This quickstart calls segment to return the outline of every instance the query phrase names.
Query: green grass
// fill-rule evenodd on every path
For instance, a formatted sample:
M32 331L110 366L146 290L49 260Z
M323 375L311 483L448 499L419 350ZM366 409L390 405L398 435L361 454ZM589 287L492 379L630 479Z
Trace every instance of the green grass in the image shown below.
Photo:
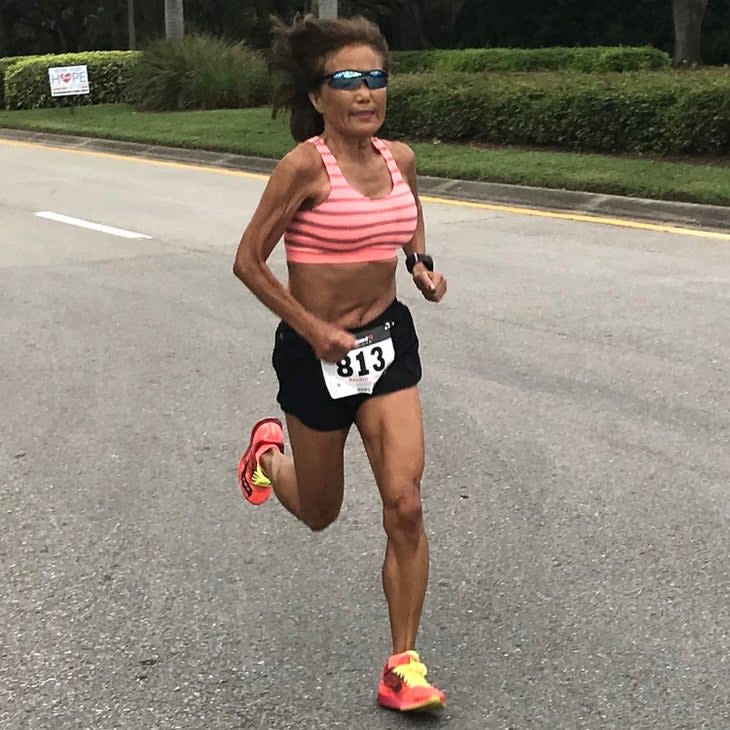
M574 190L578 190L730 206L730 165L727 160L669 162L657 159L616 156L426 143L409 140L417 153L419 173L428 175ZM269 109L229 110L163 113L139 113L124 104L27 111L0 111L0 127L84 135L96 137L223 151L266 157L278 158L293 147L286 118L272 120Z
M181 147L223 151L266 157L279 157L293 147L286 119L272 120L270 109L222 110L153 113L135 111L127 105L100 105L71 108L44 109L24 111L0 111L0 127L83 135L111 139L153 143Z

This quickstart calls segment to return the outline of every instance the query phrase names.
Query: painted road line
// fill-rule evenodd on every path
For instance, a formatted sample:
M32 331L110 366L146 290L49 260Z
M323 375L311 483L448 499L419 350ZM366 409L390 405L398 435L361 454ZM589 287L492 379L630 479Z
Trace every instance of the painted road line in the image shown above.
M60 214L50 211L39 211L34 214L35 216L46 219L82 228L96 231L128 239L150 239L151 236L144 234L126 230Z
M566 212L550 211L526 207L487 203L470 200L446 198L422 195L421 200L428 203L473 208L505 213L620 227L639 230L645 230L715 240L730 241L730 233L686 227L647 223L631 219ZM248 172L209 165L162 160L135 155L127 155L89 150L81 150L42 143L0 139L0 144L40 148L59 152L76 154L105 159L111 159L176 169L196 170L215 174L263 180L268 180L269 174Z

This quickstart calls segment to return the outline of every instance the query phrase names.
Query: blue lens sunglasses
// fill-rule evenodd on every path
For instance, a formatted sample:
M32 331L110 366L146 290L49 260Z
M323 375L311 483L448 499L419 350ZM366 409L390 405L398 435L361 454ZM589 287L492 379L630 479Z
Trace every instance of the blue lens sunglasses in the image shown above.
M388 81L388 73L381 69L375 69L366 72L351 70L343 70L321 77L322 81L327 81L329 87L334 89L355 91L360 87L363 81L370 90L386 88Z

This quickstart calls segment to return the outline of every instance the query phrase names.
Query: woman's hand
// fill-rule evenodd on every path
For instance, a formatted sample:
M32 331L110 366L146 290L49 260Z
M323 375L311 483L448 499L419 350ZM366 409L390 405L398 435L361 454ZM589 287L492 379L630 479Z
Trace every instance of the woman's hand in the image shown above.
M435 271L431 272L423 264L416 264L413 271L413 277L414 283L428 301L439 302L447 291L447 279L440 273Z
M336 363L343 359L350 351L356 347L356 340L353 334L327 322L321 322L316 325L312 334L307 338L317 357L325 362Z

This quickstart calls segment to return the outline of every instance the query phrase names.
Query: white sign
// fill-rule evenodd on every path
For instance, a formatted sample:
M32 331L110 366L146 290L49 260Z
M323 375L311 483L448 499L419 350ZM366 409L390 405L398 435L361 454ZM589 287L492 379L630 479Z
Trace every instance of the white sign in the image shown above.
M80 65L78 66L56 67L48 69L52 97L85 94L90 93L87 65Z

